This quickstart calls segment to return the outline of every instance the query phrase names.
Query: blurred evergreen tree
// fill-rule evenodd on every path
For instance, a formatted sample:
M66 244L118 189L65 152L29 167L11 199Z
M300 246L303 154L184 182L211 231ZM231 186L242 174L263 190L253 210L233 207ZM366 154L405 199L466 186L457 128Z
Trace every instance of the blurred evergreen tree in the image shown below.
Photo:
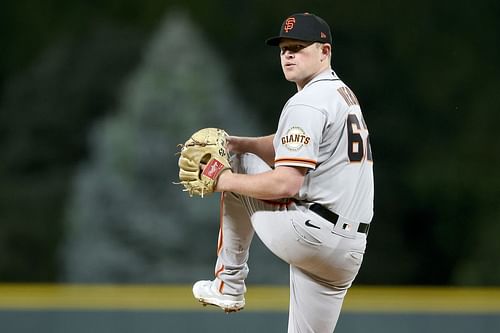
M77 39L63 39L46 49L30 67L6 81L0 106L0 149L2 156L0 169L0 281L52 281L57 277L58 263L55 255L62 233L61 223L69 182L75 165L86 153L86 132L91 120L107 111L113 104L123 76L137 62L142 43L141 33L120 27L98 24Z
M219 194L202 199L190 198L172 181L177 181L177 145L187 138L189 134L202 127L221 127L232 133L243 135L256 135L257 128L254 116L235 98L235 92L227 78L227 70L187 16L179 11L166 16L145 51L143 62L129 79L118 110L98 123L93 130L91 138L91 158L81 168L76 178L73 199L68 209L68 232L61 252L64 269L62 280L76 282L190 282L194 279L212 277L219 218ZM259 264L263 266L272 259L259 258ZM285 282L288 271L285 267Z
M227 1L201 2L197 0L147 1L57 1L36 3L23 0L2 2L0 6L0 44L4 47L0 55L0 149L3 161L0 165L0 280L10 281L55 279L57 268L54 253L62 236L61 221L68 193L68 183L76 163L87 156L84 141L90 122L114 109L116 91L122 78L134 65L144 40L144 32L156 27L166 7L177 5L187 9L193 19L203 30L203 40L220 50L219 61L227 65L227 81L236 84L242 100L249 104L266 132L274 130L280 109L295 87L283 81L277 50L263 45L264 38L276 34L280 22L287 14L306 10L323 16L333 27L333 67L356 93L362 105L371 134L375 160L376 191L374 224L369 239L368 251L357 283L396 284L500 284L500 243L494 239L500 223L500 186L496 171L500 165L499 156L496 152L496 127L500 121L496 106L500 87L498 34L500 3L493 0L478 0L472 6L464 1L427 1L396 3L392 1L309 2L290 0L286 5L260 0L238 3L238 11ZM52 45L63 36L68 39L42 53L48 44ZM87 166L96 164L94 155ZM213 84L213 76L204 80Z

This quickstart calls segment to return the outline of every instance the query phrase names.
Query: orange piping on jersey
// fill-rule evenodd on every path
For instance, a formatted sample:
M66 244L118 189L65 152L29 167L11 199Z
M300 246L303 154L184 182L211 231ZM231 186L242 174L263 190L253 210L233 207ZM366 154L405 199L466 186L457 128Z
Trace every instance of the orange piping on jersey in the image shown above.
M220 280L220 284L218 289L220 293L223 293L224 282L223 281L219 279ZM218 277L218 276L224 269L224 265L220 265L222 266L215 272L215 276Z
M224 201L225 193L221 191L220 200L220 226L218 239L217 250L217 255L218 257L221 251L222 251L223 243L223 227L224 205ZM224 271L225 266L221 264L221 267L215 271L215 277L219 277L218 276L222 271ZM224 283L221 279L220 284L219 289L218 289L220 293L223 293Z
M220 225L218 238L217 247L217 255L218 257L222 249L223 241L223 218L224 212L223 214L224 208L224 192L222 192L220 196Z
M220 265L222 266L217 270L215 272L215 277L219 277L218 276L222 271L224 271L225 266L224 265ZM224 282L223 281L219 279L220 280L220 284L219 289L218 289L220 293L223 293Z
M224 269L224 265L220 265L222 266L217 270L216 270L215 275L217 278L218 276Z
M281 158L275 160L275 164L288 163L297 163L309 165L313 167L316 167L316 163L318 163L314 160L298 158Z
M223 293L224 283L222 280L219 287L219 290L218 290L222 295Z

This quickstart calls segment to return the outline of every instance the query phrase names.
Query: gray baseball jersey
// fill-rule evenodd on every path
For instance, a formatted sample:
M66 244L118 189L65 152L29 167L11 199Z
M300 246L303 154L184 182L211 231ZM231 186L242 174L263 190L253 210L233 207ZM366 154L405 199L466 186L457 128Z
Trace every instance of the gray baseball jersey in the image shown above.
M287 102L283 109L274 141L275 155L275 167L284 166L296 166L308 168L303 185L295 199L302 201L319 203L346 219L370 224L373 214L373 204L374 188L372 154L366 125L356 96L330 69L317 76Z
M288 101L282 112L273 144L275 149L275 167L286 166L304 167L308 169L303 185L294 201L281 201L275 203L228 192L222 194L221 206L222 212L214 280L209 284L211 288L225 295L240 296L246 292L245 280L249 271L247 263L251 241L255 233L272 252L290 265L290 299L288 333L309 332L332 332L336 325L347 290L353 282L360 268L366 247L367 234L357 228L343 229L350 221L369 223L373 214L373 174L368 133L358 101L350 89L330 70L316 77ZM256 155L248 153L235 155L231 161L233 172L243 174L257 174L270 171L270 166ZM339 215L339 219L335 225L310 209L309 202L321 204Z

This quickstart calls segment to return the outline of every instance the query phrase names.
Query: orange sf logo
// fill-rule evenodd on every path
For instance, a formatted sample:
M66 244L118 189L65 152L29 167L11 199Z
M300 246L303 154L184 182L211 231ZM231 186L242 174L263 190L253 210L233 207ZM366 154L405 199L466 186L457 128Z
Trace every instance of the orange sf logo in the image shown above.
M284 30L284 31L288 33L289 31L293 29L295 22L295 18L291 17L293 18L289 18L285 21Z

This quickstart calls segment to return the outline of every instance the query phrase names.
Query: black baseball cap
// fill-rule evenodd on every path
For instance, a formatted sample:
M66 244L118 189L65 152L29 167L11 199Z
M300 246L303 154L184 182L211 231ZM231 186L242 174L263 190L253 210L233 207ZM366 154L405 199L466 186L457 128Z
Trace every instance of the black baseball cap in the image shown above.
M265 41L267 45L278 46L282 38L287 38L313 42L332 43L331 32L328 24L321 18L313 14L307 13L298 13L290 16L285 19L281 27L279 35L274 37L269 38Z

